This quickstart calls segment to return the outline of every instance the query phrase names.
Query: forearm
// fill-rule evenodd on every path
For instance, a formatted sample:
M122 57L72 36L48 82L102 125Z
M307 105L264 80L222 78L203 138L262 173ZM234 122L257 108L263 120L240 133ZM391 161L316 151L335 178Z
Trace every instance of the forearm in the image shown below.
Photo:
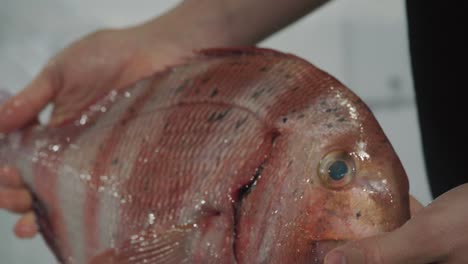
M328 0L186 0L179 5L162 16L145 24L149 31L157 35L163 31L179 42L184 42L184 45L193 48L199 48L215 46L252 45L260 41L297 20L327 1Z

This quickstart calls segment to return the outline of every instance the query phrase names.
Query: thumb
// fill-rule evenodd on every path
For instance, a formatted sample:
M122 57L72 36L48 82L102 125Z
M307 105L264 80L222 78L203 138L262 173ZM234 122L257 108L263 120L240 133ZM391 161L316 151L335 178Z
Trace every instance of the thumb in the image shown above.
M54 95L54 89L52 81L52 71L45 69L25 88L16 95L8 99L4 104L0 106L0 132L7 133L20 128L27 124L29 124L48 103Z
M431 235L425 236L429 233L424 226L410 221L400 228L394 231L367 238L360 240L347 243L342 246L335 248L326 255L324 263L327 264L371 264L396 263L400 264L409 263L415 264L420 263L431 263L437 260L440 254L440 248L435 244L427 241ZM435 241L437 238L433 238Z

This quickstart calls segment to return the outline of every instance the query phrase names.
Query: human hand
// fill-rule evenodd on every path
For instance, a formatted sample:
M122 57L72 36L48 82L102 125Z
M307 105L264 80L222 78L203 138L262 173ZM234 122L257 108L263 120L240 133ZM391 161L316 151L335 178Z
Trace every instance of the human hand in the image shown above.
M415 264L440 263L468 263L468 184L464 184L447 192L435 200L429 205L416 211L410 220L398 229L388 233L348 243L331 251L325 258L325 264L351 264L356 263L363 264L396 263L400 264L407 263Z
M185 46L182 41L178 41L172 31L163 30L169 22L160 21L153 23L125 29L100 31L89 35L77 41L52 58L33 81L19 93L8 100L0 107L0 133L7 133L35 122L38 114L47 104L53 103L53 110L48 126L56 126L79 113L97 98L115 89L123 88L140 79L170 65L178 63L184 57L189 56L197 45ZM10 167L2 167L0 171L0 208L22 214L14 229L17 236L23 238L32 237L37 233L38 229L32 209L32 197L15 169ZM202 48L203 44L197 43Z

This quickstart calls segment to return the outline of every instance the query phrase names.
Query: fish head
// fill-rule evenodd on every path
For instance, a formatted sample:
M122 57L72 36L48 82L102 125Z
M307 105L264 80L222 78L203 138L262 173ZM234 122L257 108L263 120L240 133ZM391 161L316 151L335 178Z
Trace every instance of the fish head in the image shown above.
M391 144L369 108L350 90L337 82L326 89L321 89L314 102L281 119L282 124L272 152L255 187L243 203L244 228L241 221L240 244L247 253L252 246L251 254L260 262L297 263L321 263L327 252L346 241L356 240L396 229L409 218L409 200L408 181L403 167Z

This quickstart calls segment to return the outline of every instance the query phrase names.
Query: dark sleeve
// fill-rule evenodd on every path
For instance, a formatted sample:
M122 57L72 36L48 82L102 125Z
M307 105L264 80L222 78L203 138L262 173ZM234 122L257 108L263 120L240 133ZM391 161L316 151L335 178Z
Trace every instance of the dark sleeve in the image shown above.
M467 1L447 1L407 0L408 29L413 76L426 168L434 198L452 188L468 182L468 170L463 169L466 161L468 166L466 143L468 134L466 111L468 104L466 93L468 89L467 81L468 69L467 51L468 47L468 25L467 20L468 16Z

